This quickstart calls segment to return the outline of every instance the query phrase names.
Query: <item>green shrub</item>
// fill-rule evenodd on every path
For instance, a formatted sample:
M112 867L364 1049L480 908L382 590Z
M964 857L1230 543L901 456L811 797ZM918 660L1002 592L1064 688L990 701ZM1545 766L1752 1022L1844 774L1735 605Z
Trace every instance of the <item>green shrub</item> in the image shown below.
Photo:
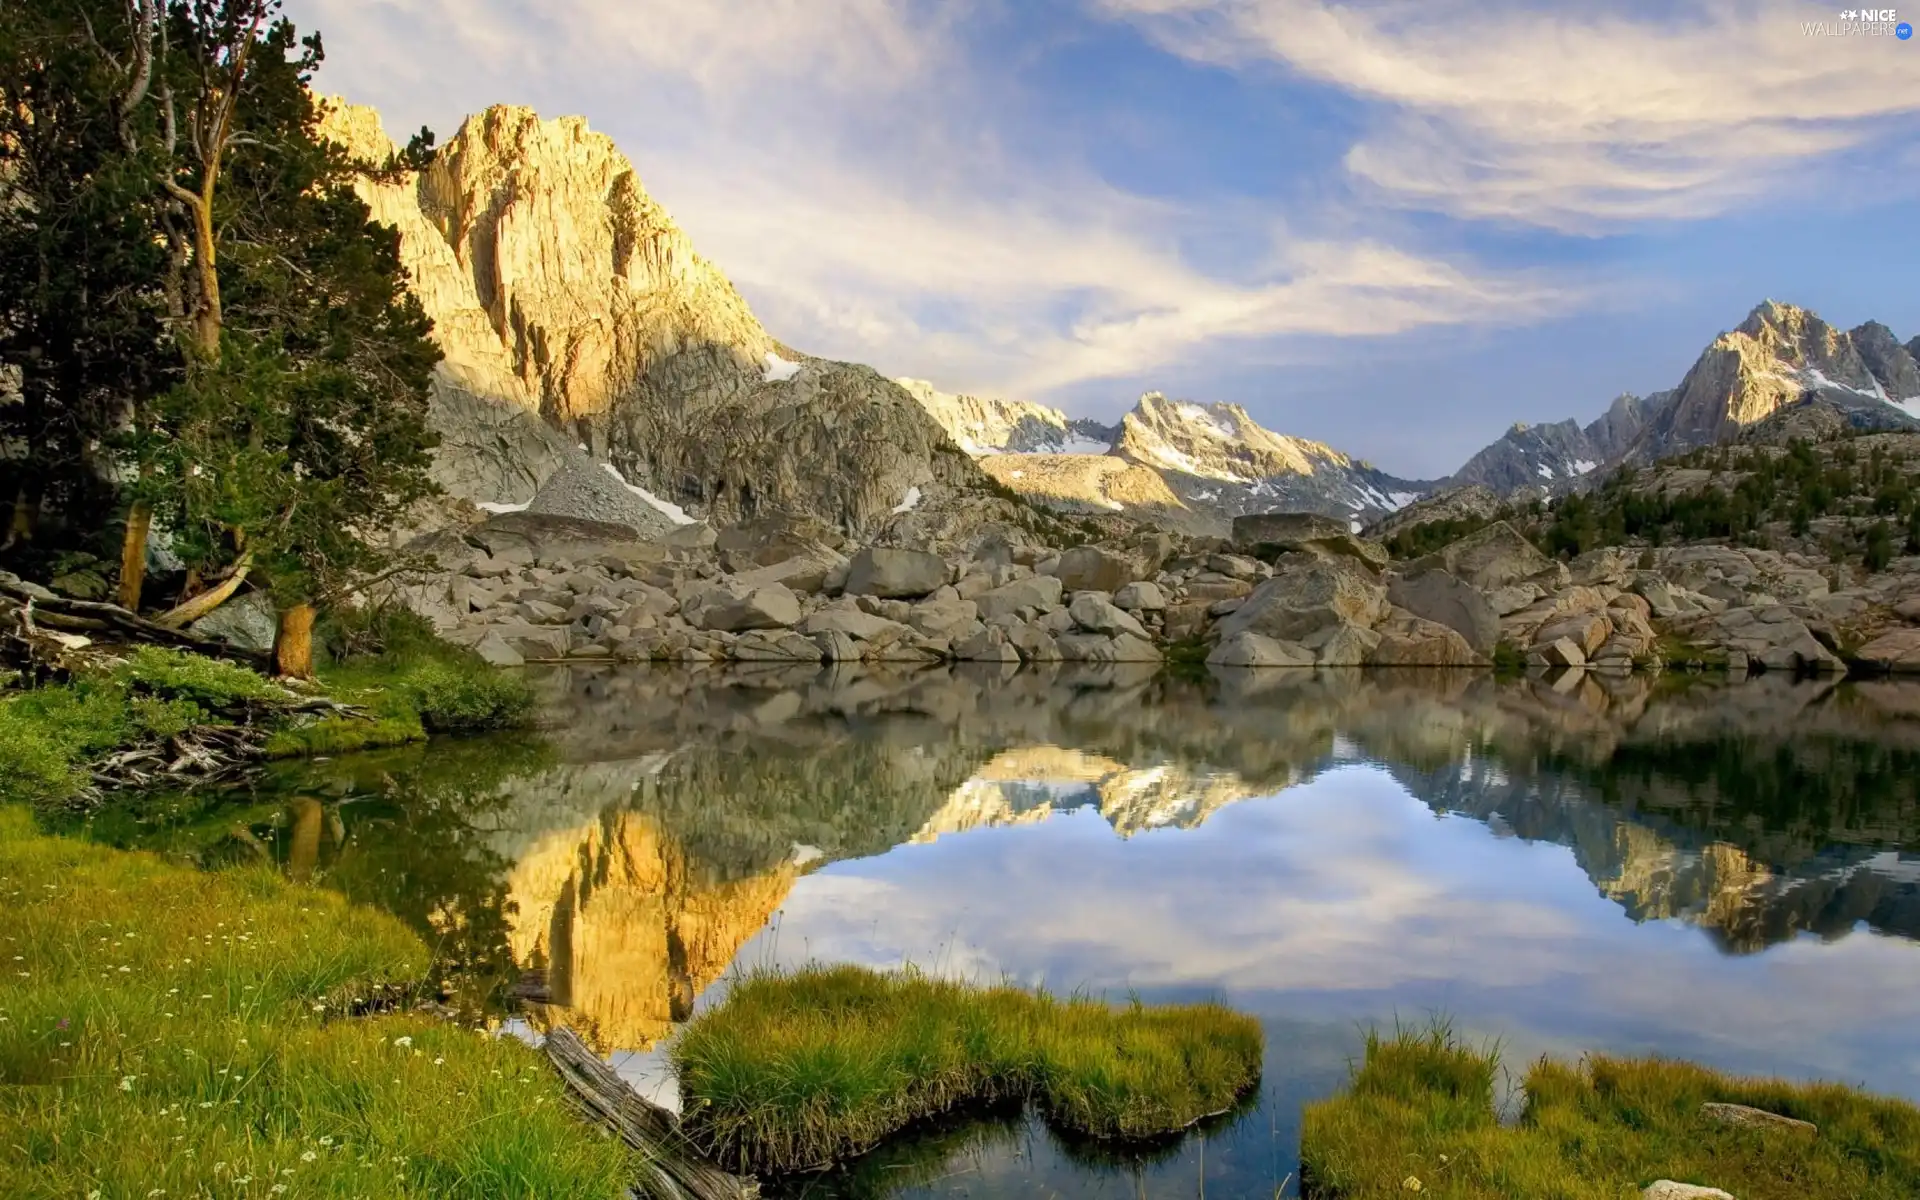
M1506 676L1514 676L1524 673L1526 664L1524 652L1511 641L1501 640L1494 648L1492 656L1493 667L1497 675Z
M1866 531L1863 564L1868 571L1877 573L1886 569L1894 557L1892 530L1885 520L1878 520Z
M476 658L451 658L411 668L401 679L400 686L418 713L421 724L430 733L478 732L512 728L524 725L536 702L531 688L523 677L497 669Z
M337 664L381 658L397 661L440 657L452 648L437 634L430 621L402 605L394 604L376 604L357 607L337 607L324 613L316 628L316 645L327 661Z
M87 777L79 768L73 752L45 723L25 710L17 698L0 704L0 802L36 804L68 798L86 785Z
M131 688L195 702L216 709L242 705L247 702L285 699L285 691L259 673L238 665L179 650L144 645L136 650L114 674Z

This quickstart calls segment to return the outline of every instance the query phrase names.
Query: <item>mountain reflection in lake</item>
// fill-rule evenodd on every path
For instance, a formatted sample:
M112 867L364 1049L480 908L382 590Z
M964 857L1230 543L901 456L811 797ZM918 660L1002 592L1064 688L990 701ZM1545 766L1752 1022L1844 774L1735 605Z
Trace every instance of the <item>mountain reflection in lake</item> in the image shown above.
M543 676L556 724L548 740L453 743L281 769L242 795L161 798L94 819L93 835L213 862L260 856L403 916L443 948L450 989L465 1007L496 1014L525 971L544 982L528 1020L572 1024L607 1051L650 1049L723 985L729 965L827 960L895 964L1156 1000L1216 994L1266 1021L1270 1041L1261 1102L1224 1129L1118 1162L1058 1142L1014 1113L927 1131L811 1186L846 1192L1130 1194L1155 1182L1267 1198L1295 1166L1299 1105L1340 1085L1364 1024L1448 1013L1470 1034L1502 1037L1516 1067L1540 1052L1665 1052L1744 1072L1827 1077L1920 1099L1920 686L1586 678L1501 684L1482 674L1270 671L1183 682L1130 673L715 674L593 668Z

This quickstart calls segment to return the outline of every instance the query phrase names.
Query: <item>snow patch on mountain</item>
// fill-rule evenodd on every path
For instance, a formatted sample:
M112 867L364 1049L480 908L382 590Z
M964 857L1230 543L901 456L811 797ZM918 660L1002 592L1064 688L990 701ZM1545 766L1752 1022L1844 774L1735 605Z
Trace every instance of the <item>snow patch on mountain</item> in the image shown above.
M786 382L796 377L802 369L801 364L784 359L777 352L769 351L765 354L766 365L763 382Z

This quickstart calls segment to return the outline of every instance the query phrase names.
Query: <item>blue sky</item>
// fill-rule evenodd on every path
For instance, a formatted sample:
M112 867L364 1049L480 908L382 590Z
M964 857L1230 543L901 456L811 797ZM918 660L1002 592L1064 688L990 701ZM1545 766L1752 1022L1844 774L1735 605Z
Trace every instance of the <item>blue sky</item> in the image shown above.
M428 124L448 135L466 113L499 101L585 116L632 156L647 187L734 280L775 335L807 352L861 361L951 390L1017 396L1112 421L1145 389L1243 404L1273 429L1321 439L1405 476L1443 475L1515 420L1591 419L1618 393L1671 387L1710 340L1766 297L1804 304L1843 327L1878 318L1906 340L1920 330L1920 41L1806 35L1804 21L1835 21L1840 9L1804 0L1603 0L1575 5L1503 0L290 0L293 18L324 33L330 58L319 86L380 108L393 132Z

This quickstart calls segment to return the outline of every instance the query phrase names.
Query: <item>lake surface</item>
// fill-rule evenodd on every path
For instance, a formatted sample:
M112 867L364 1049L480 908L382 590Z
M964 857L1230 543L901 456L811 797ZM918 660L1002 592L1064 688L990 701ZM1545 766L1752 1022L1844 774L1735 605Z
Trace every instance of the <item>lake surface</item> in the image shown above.
M1920 685L1588 677L1501 683L1483 674L1267 671L1180 682L1122 669L1074 673L774 671L743 676L591 667L541 675L555 725L546 739L456 742L280 769L243 792L155 798L92 820L91 835L211 864L267 856L293 874L396 912L441 948L450 1003L475 1019L579 1028L643 1088L662 1084L662 1043L740 967L817 960L895 966L1152 1000L1218 997L1263 1019L1269 1043L1261 1092L1244 1110L1170 1146L1122 1155L1064 1142L1018 1112L978 1114L903 1139L845 1170L784 1187L833 1195L1293 1196L1301 1105L1339 1089L1367 1026L1447 1017L1472 1038L1499 1038L1516 1079L1539 1053L1663 1052L1742 1072L1830 1078L1920 1100Z

